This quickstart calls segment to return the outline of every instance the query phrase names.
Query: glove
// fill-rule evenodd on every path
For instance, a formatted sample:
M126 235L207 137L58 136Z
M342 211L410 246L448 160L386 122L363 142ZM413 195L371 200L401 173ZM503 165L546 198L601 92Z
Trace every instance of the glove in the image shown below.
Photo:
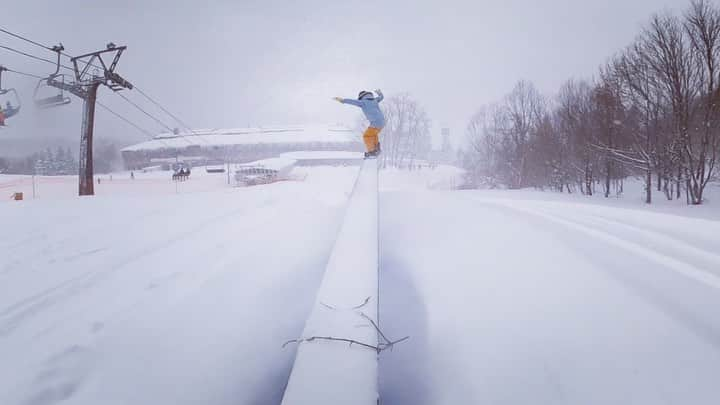
M333 99L341 103L343 102L343 98L339 97L334 97Z

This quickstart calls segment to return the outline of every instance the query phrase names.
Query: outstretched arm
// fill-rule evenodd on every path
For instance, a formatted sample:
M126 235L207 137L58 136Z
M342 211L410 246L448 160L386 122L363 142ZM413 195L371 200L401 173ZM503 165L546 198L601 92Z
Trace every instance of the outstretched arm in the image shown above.
M362 103L360 101L352 99L346 99L338 97L335 97L334 99L339 102L343 104L348 104L360 107L362 106Z
M377 102L379 103L384 100L384 96L381 90L382 89L376 89L375 92L379 96L376 99Z

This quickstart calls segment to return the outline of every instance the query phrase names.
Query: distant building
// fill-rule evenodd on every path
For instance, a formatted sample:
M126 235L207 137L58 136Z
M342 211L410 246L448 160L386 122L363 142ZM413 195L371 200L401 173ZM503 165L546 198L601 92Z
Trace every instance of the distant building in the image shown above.
M177 132L160 134L151 140L123 148L121 152L126 169L136 170L151 166L170 165L174 162L181 161L191 166L203 165L220 161L236 163L242 163L277 157L284 153L302 151L346 151L355 152L363 150L360 136L354 131L346 127L337 125L325 125L323 126L297 126L230 129L196 130L189 133Z
M441 129L441 145L439 150L434 150L430 152L429 156L429 160L434 163L439 163L450 164L455 162L455 153L452 145L450 133L450 128L445 127Z

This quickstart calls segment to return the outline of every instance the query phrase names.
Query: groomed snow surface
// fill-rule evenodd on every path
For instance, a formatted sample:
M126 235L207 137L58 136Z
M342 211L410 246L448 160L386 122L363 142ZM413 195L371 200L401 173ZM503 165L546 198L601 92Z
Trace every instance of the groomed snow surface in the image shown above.
M720 222L718 186L711 188L708 205L700 208L664 203L658 208L643 208L638 190L609 201L535 192L483 191L441 191L456 182L457 171L441 167L434 171L380 172L380 317L382 330L390 339L410 335L411 339L380 355L379 385L382 404L717 404L720 394ZM281 347L285 341L302 337L342 222L358 167L341 168L303 168L305 180L238 189L226 187L223 175L198 174L177 188L162 174L136 174L135 183L116 173L112 182L104 178L95 198L74 198L74 182L42 183L38 200L0 202L0 405L83 404L280 404L298 346ZM26 180L0 176L2 191L28 186ZM325 380L308 381L308 389L322 389Z

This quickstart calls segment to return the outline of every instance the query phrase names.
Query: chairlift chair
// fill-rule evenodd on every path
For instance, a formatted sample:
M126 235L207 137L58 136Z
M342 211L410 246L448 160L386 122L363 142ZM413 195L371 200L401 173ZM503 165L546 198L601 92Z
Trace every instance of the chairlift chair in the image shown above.
M35 105L39 108L45 109L65 105L70 103L71 99L65 95L65 75L59 73L61 65L60 63L62 52L65 47L61 44L53 46L52 50L57 54L56 70L46 78L40 80L37 85L34 92L33 99ZM49 96L42 96L42 93L47 91L42 89L50 89L52 88L55 95Z
M2 72L8 70L0 65L0 110L2 110L3 114L6 119L18 114L21 108L21 100L16 89L12 88L3 88L2 83ZM5 97L10 94L12 96Z
M18 114L21 108L21 101L17 92L13 87L8 89L0 89L0 99L7 94L12 94L12 98L15 102L13 103L8 100L4 100L0 101L1 105L0 106L6 119Z
M55 74L45 79L41 79L38 83L35 89L33 99L34 103L39 108L45 109L65 105L70 103L71 99L67 97L62 87L51 86L50 83L58 83L64 86L65 82L65 75L61 74ZM46 89L52 89L54 94L51 96L42 96L47 90Z

